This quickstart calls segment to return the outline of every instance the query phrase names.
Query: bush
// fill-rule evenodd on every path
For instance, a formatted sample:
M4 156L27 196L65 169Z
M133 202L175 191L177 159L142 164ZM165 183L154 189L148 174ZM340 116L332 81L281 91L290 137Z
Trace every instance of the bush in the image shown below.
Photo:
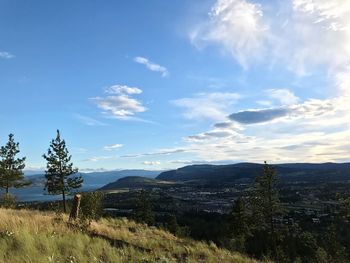
M92 220L97 220L102 216L103 212L103 202L104 194L101 192L86 192L82 194L80 208L80 216L78 217L84 221L86 221L90 224Z
M15 208L17 203L16 197L13 195L8 193L1 195L0 201L1 207L8 208Z
M142 190L139 194L139 195L136 201L136 208L134 212L134 218L136 222L140 223L144 223L150 226L155 224L155 216L153 210L153 205L151 199L150 194L148 193L144 190Z

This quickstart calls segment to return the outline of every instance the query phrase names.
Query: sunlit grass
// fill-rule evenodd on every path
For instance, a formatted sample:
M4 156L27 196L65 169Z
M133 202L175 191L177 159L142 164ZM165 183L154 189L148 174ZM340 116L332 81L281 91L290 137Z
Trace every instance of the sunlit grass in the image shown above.
M214 244L208 244L201 242L196 242L190 239L178 238L167 232L153 227L149 227L124 219L102 219L97 222L93 222L87 230L87 233L67 226L67 217L57 220L55 214L24 210L0 209L0 262L10 263L15 262L102 262L160 262L164 263L173 262L236 262L241 263L256 262L245 257L219 248ZM111 246L110 239L119 241L118 246ZM91 232L96 236L103 236L110 240L108 241L100 237L92 237Z

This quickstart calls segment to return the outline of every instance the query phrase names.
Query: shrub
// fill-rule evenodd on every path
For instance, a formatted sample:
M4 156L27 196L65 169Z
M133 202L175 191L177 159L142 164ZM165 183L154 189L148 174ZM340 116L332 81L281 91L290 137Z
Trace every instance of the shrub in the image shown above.
M103 192L99 192L95 191L97 192L86 192L82 194L80 208L80 217L83 221L87 221L90 224L92 220L97 220L102 216L103 212L103 207L102 203L104 196Z
M3 195L2 194L0 201L1 206L5 208L15 208L17 203L16 197L15 196L8 193L7 193Z

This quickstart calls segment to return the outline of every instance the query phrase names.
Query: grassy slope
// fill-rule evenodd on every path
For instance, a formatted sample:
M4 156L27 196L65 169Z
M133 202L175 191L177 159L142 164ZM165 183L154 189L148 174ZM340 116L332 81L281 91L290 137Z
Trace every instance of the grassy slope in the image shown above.
M0 262L33 262L37 263L44 262L117 262L156 262L160 263L179 262L219 262L223 263L230 262L251 263L256 262L240 255L218 248L213 244L207 244L187 239L177 238L168 232L138 224L124 219L103 219L98 222L93 222L88 231L97 236L102 236L106 238L96 237L68 227L65 217L62 221L55 219L55 214L24 210L12 210L0 209ZM111 240L115 240L112 245Z

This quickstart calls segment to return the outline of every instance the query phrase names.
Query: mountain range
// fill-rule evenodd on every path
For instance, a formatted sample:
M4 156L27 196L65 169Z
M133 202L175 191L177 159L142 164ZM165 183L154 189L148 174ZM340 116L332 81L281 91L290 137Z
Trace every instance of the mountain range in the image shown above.
M173 170L163 172L156 177L157 180L180 182L197 183L224 184L242 181L252 181L257 176L262 173L263 164L251 163L237 163L239 164L221 165L192 165ZM322 163L318 164L306 163L290 163L286 164L279 164L273 165L280 177L282 182L290 182L295 180L309 182L326 182L350 180L350 163Z

